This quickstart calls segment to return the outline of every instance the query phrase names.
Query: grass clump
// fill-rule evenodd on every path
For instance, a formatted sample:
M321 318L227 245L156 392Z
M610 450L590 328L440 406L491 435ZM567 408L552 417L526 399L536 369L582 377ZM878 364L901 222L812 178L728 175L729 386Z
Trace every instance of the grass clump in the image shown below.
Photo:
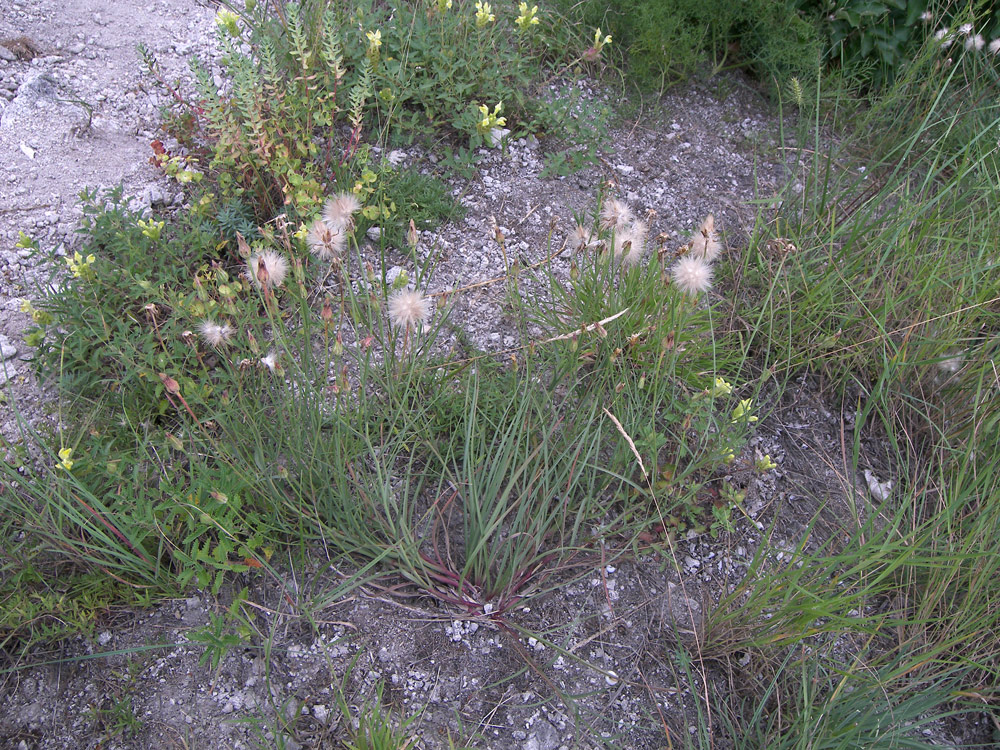
M816 158L803 194L787 201L775 222L764 228L736 272L737 294L751 303L748 332L759 357L776 370L815 373L849 419L842 424L842 482L870 487L859 496L850 488L849 509L832 536L820 532L821 508L791 549L777 524L768 534L782 554L761 548L745 576L708 616L703 653L730 660L732 679L756 680L751 698L736 711L728 701L711 706L747 747L798 747L806 736L811 746L926 747L918 728L935 719L976 713L995 699L996 654L981 638L997 627L995 560L990 539L997 521L994 426L996 403L983 388L996 388L994 340L1000 296L990 272L998 260L989 238L997 232L995 146L986 136L998 125L996 109L963 71L978 64L972 49L951 68L942 67L939 46L930 41L914 66L904 72L842 151ZM873 467L890 480L873 489L862 477Z
M743 404L726 407L703 368L716 365L710 313L695 301L699 290L675 283L660 255L643 265L644 229L630 225L615 257L614 225L597 229L597 247L579 247L577 277L571 291L551 276L553 300L520 301L517 319L543 326L547 336L525 344L515 372L506 371L479 354L476 365L439 358L437 339L445 329L449 310L402 275L391 285L380 279L353 238L359 200L345 193L329 200L317 225L348 240L330 249L312 236L297 240L282 223L259 227L259 239L206 264L197 252L185 267L182 255L159 276L113 265L110 253L138 263L147 242L191 252L190 235L138 217L114 203L85 227L101 257L80 262L77 274L38 306L52 318L41 341L43 374L56 375L86 415L85 429L62 432L45 501L11 475L10 507L54 552L164 592L194 583L218 592L228 576L267 566L277 550L319 543L401 575L420 590L455 606L503 618L513 605L538 592L553 569L592 553L600 537L593 525L627 535L637 522L630 486L654 508L662 495L673 498L659 510L689 525L706 517L691 498L725 462L735 460L752 419ZM690 409L674 407L676 388L684 389ZM505 281L513 288L520 273L515 267Z

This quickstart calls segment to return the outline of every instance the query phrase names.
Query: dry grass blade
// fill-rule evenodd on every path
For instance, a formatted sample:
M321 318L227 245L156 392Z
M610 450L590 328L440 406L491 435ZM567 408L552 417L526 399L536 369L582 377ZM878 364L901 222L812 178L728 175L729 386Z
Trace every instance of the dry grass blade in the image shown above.
M648 473L641 457L636 447L634 442L615 415L609 411L606 407L602 407L603 411L612 421L619 432L627 442L633 454L636 458L644 478L648 477Z

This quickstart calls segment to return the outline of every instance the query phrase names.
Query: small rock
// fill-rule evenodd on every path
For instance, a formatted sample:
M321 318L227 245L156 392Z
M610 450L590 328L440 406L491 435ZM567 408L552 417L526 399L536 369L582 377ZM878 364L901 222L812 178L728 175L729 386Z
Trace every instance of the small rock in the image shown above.
M879 502L883 502L888 499L891 494L894 484L892 480L881 482L874 473L867 469L865 469L864 474L870 492L873 498Z
M489 142L490 146L495 148L500 146L504 138L509 135L511 131L505 128L492 128L486 136L487 141Z
M366 233L367 237L373 241L378 241L381 236L381 227L370 227Z
M15 356L18 350L5 335L0 335L0 359L6 360Z
M0 386L4 386L16 374L16 370L10 364L5 366L0 366Z
M399 266L393 266L387 270L385 278L387 286L391 287L395 284L396 280L405 270Z
M533 725L531 734L523 746L524 750L557 750L561 744L558 730L551 724L544 720L540 720Z
M154 185L150 185L141 193L140 200L144 206L153 207L166 205L168 202L168 198L158 186Z
M15 61L16 57L13 52L6 47L0 43L0 59L8 61Z

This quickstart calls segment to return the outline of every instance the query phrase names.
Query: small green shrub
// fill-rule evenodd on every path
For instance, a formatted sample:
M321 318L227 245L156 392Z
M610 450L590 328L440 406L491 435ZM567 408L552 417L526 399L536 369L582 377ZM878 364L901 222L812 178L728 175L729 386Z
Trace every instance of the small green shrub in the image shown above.
M799 0L796 4L798 8L815 16L825 35L826 53L831 61L856 71L862 68L866 69L870 85L880 88L891 81L899 69L911 59L926 37L928 28L922 17L928 9L928 0L907 1L903 0Z
M637 2L589 0L580 3L562 0L556 3L560 10L591 26L599 26L611 32L615 41L625 53L625 69L642 88L658 90L688 77L705 64L711 63L716 70L732 65L747 66L766 82L774 80L780 84L793 77L811 79L815 77L820 51L816 29L790 2L766 0L739 2L684 0L641 0Z
M143 219L124 199L120 187L105 196L84 193L81 232L86 236L77 258L50 258L55 273L70 272L57 293L47 296L38 305L48 323L34 331L34 341L39 344L38 366L44 375L64 378L75 394L89 398L122 397L130 423L137 425L166 412L168 405L156 374L174 362L197 363L197 354L187 342L200 316L221 312L225 301L201 299L200 280L233 281L217 264L218 229L197 209L167 226L165 220ZM205 395L213 390L206 384Z
M582 43L560 19L542 9L519 24L520 13L515 3L502 0L482 7L482 13L468 0L458 0L452 4L433 0L386 4L367 2L357 3L347 22L361 25L364 31L345 45L345 55L351 68L359 70L365 60L372 60L373 87L378 93L372 105L380 114L380 122L391 122L392 129L410 139L417 135L459 134L479 146L483 141L484 131L478 127L484 119L480 106L492 112L500 102L507 127L538 134L569 129L575 138L592 135L568 116L567 107L550 107L551 93L543 86L546 75L559 72L553 67L570 61L571 52ZM378 46L368 37L378 33Z

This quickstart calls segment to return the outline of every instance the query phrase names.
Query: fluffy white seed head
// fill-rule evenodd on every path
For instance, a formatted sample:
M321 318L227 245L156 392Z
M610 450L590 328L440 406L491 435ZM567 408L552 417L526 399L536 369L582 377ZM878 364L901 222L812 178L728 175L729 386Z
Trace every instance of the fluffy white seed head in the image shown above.
M960 352L948 357L938 362L939 369L948 374L953 374L958 372L962 367L964 359L964 353Z
M591 245L593 241L592 233L582 225L577 224L575 228L570 234L568 239L568 243L571 248L577 251L582 250Z
M416 291L408 289L399 289L390 296L388 302L388 309L390 321L397 329L407 331L425 325L430 319L432 312L432 304L429 298Z
M271 289L280 287L283 282L289 267L287 259L281 254L271 250L267 250L251 256L248 261L248 270L251 281L258 287L264 286Z
M626 265L633 266L637 265L643 256L648 228L644 221L636 220L626 229L616 234L615 249L616 256L623 255L623 261Z
M340 193L331 198L325 205L323 213L323 221L333 228L345 228L349 231L353 226L353 214L361 209L361 205L354 193Z
M344 228L331 226L321 219L317 219L311 226L307 235L306 241L310 251L322 260L331 260L340 256L346 243L347 233Z
M671 273L673 281L682 292L693 295L706 291L711 287L713 271L710 264L702 258L689 255L679 259L672 268Z
M704 260L709 263L713 262L721 252L721 246L715 228L713 215L709 214L699 229L694 235L691 242L690 255Z
M632 223L634 219L633 213L630 207L622 201L615 199L610 199L604 203L601 212L601 226L606 229L622 230Z
M984 38L978 34L967 37L965 44L966 49L971 51L974 50L981 50L985 44Z
M213 348L217 348L230 342L235 331L232 326L227 323L220 324L211 319L204 319L199 326L199 331L202 338L205 343Z
M997 55L1000 51L1000 37L990 42L987 49L991 55Z

